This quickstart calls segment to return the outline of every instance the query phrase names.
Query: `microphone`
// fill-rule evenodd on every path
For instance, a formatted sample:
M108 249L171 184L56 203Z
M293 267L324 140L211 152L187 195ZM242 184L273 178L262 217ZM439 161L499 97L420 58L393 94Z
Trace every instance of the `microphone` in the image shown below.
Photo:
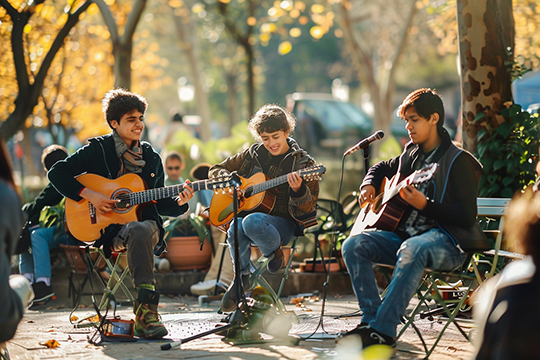
M381 129L375 132L375 133L364 139L352 147L347 150L344 154L344 156L348 155L360 149L364 149L370 145L374 141L382 139L384 137L384 133Z

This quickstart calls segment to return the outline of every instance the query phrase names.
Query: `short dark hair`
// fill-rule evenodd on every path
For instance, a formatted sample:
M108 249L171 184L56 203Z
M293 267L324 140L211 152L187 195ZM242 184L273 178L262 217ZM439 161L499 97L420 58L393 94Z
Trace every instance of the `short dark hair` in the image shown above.
M137 110L143 114L144 114L148 106L147 100L142 95L130 92L126 89L118 88L107 92L102 100L102 111L108 124L112 129L111 122L113 120L119 121L123 116Z
M263 132L272 133L280 130L293 132L296 125L296 118L290 112L276 104L265 104L251 118L248 125L248 129L252 135L256 140L260 140L260 134L265 133Z
M58 161L63 160L68 156L68 152L66 148L62 146L57 144L53 144L45 148L42 153L41 161L46 171L49 171L52 166Z
M174 151L172 151L168 153L165 159L165 162L166 164L169 159L175 159L181 162L182 163L184 162L182 157L179 152Z
M401 118L405 118L405 111L413 106L419 116L429 119L432 114L437 113L439 116L439 120L437 126L438 129L442 128L444 123L445 115L444 107L441 96L434 89L426 88L421 88L410 93L403 101L398 110L398 116Z

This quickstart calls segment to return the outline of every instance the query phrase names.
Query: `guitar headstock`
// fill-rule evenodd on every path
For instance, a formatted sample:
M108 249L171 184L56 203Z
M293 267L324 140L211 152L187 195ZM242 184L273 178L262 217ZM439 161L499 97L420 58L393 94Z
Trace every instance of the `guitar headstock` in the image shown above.
M323 165L319 164L303 169L299 170L299 174L304 180L308 181L321 180L321 175L322 175L326 172L326 168Z
M209 179L206 181L206 185L207 189L212 190L216 191L215 192L220 190L225 191L225 189L228 189L233 187L233 181L232 176L222 176L224 177L220 177Z
M438 168L438 164L436 163L432 163L423 168L414 172L414 177L411 182L412 184L416 184L421 183L430 179L433 177Z

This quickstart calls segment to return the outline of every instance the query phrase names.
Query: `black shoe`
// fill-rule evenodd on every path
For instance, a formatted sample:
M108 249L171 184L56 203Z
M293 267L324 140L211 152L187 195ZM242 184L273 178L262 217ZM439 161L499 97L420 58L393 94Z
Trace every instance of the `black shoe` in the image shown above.
M236 276L223 296L221 302L221 312L230 312L236 309L239 299L237 299L237 291L235 286L236 280ZM244 293L250 290L249 274L247 275L243 275L241 276L243 288Z
M358 330L362 340L362 347L365 348L372 345L384 345L389 346L395 349L396 347L396 338L389 336L378 331L374 329L367 325L368 326Z
M365 328L369 328L369 326L367 323L363 323L364 322L361 323L351 330L341 332L336 339L336 344L341 339L344 337L351 335L360 335L360 332Z
M271 259L267 264L268 272L272 274L277 273L283 266L284 268L284 255L282 250L280 246L274 253L273 255L274 255Z
M52 289L52 286L47 286L45 282L42 281L31 284L35 295L34 300L33 299L34 304L40 303L44 303L50 300L55 294Z

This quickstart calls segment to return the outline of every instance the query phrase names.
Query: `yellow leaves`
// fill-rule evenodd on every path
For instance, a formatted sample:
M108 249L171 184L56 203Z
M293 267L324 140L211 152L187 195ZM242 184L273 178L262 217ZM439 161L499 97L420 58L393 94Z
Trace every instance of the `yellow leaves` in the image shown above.
M29 34L31 32L32 28L33 27L29 24L26 24L23 30L23 31L25 34Z
M288 53L292 50L292 45L289 41L285 41L281 43L278 48L278 52L280 55L284 55Z
M159 51L159 47L160 48L158 43L156 42L153 43L149 45L151 46L148 47L148 51L152 52L156 52Z
M257 19L255 17L251 16L247 18L246 22L248 26L255 26L257 22Z
M277 27L275 23L266 23L261 26L261 32L264 33L275 33L277 29Z
M301 25L306 25L309 21L309 19L305 16L301 16L298 21Z
M320 4L315 4L311 6L311 11L316 14L320 14L324 12L325 10L324 6Z
M295 38L301 36L302 31L301 30L300 28L295 27L290 29L289 34L290 36Z
M184 5L183 1L179 0L169 0L168 4L169 4L170 7L175 8L179 8L183 6Z
M318 39L322 38L323 35L324 37L325 32L323 28L320 26L313 26L310 30L310 34L313 38Z
M92 3L85 12L89 15L95 15L99 13L99 9L97 5L94 3Z
M296 9L292 9L289 14L290 17L294 19L298 18L299 17L301 13L300 10Z
M201 13L200 12L205 10L205 8L204 4L200 3L197 3L192 6L192 12L195 14Z
M230 1L231 0L219 0L221 3L228 4Z
M42 17L48 21L52 21L52 18L55 12L55 10L53 6L45 5L41 8L40 15Z

